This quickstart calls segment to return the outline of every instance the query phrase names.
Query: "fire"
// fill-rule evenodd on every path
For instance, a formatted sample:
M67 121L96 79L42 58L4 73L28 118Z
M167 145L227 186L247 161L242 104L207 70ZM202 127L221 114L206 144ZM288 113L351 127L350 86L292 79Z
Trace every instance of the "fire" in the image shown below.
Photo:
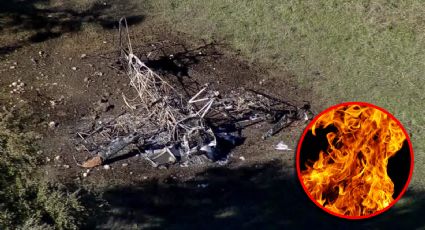
M301 172L303 183L313 198L327 209L337 214L352 216L359 216L368 215L385 208L393 201L394 185L387 173L387 166L389 158L395 155L401 148L406 137L401 128L394 120L385 113L375 108L359 105L348 105L339 107L323 115L311 127L312 134L316 136L316 129L323 129L329 126L334 126L336 131L327 133L328 148L326 152L320 151L318 161L306 163L307 169Z

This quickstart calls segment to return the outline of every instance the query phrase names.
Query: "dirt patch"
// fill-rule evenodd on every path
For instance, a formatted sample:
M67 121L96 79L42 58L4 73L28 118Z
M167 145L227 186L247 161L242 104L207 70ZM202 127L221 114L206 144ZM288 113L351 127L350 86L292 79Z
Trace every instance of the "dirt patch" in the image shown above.
M61 180L80 180L83 171L76 166L73 156L80 161L86 159L87 154L78 154L70 139L75 133L75 127L86 117L104 114L116 115L127 109L122 99L122 94L131 94L128 79L119 67L117 47L117 31L103 31L96 35L97 39L93 39L92 31L82 31L77 33L26 47L6 56L1 64L4 77L1 82L3 93L11 96L10 103L15 103L19 100L29 101L40 121L33 127L45 135L41 143L49 166L47 171L54 178ZM148 20L142 24L131 28L132 39L136 52L147 65L178 87L185 90L207 83L223 92L238 88L253 89L273 95L296 104L302 103L290 86L291 76L287 73L282 73L278 80L266 70L242 60L235 53L229 52L224 44L190 40L186 35L173 32L154 22ZM174 166L167 170L154 169L137 156L110 164L113 170L96 169L83 181L87 182L111 184L111 180L124 184L153 177L162 177L176 173L190 175L209 166L185 168ZM248 137L245 144L234 150L234 164L241 164L240 156L249 161L267 160L284 155L294 155L286 153L281 154L273 150L273 144L283 136L293 149L296 141L300 126L289 128L276 137L259 145L258 140L266 129L259 126L253 129L245 131L244 136ZM9 85L19 80L24 83L24 93L8 93ZM66 44L75 39L81 41L81 47L74 40L72 48ZM101 108L98 103L102 100L107 101L107 107ZM98 48L94 50L85 49L92 43ZM149 31L148 37L144 31Z

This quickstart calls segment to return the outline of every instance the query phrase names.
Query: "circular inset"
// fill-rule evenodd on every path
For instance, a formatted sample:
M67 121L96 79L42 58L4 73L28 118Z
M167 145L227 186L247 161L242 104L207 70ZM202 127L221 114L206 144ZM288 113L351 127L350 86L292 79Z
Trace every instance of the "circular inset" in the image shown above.
M333 106L319 114L305 129L297 148L296 165L298 177L304 190L312 201L318 206L330 214L343 218L352 219L363 219L375 216L387 210L399 200L407 188L413 171L413 149L407 133L398 120L388 112L374 105L360 102L350 102Z

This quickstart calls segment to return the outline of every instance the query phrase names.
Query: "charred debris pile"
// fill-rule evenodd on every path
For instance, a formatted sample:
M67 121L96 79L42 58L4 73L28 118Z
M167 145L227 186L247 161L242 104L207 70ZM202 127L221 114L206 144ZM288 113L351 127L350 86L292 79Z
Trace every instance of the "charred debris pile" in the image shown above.
M92 158L85 162L80 166L90 168L100 165L107 161L136 151L140 154L154 166L164 165L176 163L187 165L207 160L225 164L230 149L242 142L241 130L254 123L267 122L271 124L269 129L261 138L266 139L298 120L309 120L309 106L299 107L262 93L251 90L235 90L224 95L205 84L198 92L189 97L182 94L165 79L153 71L133 53L133 49L130 41L126 19L121 19L119 23L121 62L130 81L129 85L136 94L136 98L129 98L123 95L123 99L129 110L115 117L103 117L93 125L87 125L78 131L76 145L82 151L90 152Z

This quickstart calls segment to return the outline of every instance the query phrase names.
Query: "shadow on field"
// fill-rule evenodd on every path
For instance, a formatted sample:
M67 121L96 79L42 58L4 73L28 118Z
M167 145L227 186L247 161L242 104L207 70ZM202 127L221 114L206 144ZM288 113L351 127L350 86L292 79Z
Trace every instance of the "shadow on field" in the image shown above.
M281 163L271 162L266 164L254 165L231 169L223 167L209 169L198 175L193 180L182 182L170 178L163 181L152 180L142 184L125 187L116 187L105 191L103 198L109 203L110 209L104 219L98 218L98 228L113 229L228 229L238 229L242 228L253 229L365 229L383 228L388 229L411 229L425 226L425 218L421 215L425 209L425 199L418 199L409 206L400 205L377 217L361 221L350 221L337 218L326 213L314 205L306 196L294 175L289 175L283 172ZM419 195L409 192L403 198L408 199L415 198Z
M141 52L140 55L142 61L155 72L165 76L169 75L173 77L169 81L181 87L179 89L187 95L185 96L191 97L201 90L206 85L201 85L190 76L189 70L192 66L200 63L202 59L218 60L223 54L218 50L218 46L223 45L215 41L213 42L208 42L204 41L204 44L193 48L189 48L184 44L176 44L170 45L156 44L154 49L152 49L147 52ZM155 57L149 57L149 53L156 53Z
M0 1L0 33L10 33L28 31L29 35L27 39L15 43L0 46L0 55L9 53L28 44L42 42L50 39L59 37L64 34L74 32L81 30L83 23L96 23L107 29L112 29L117 27L117 20L122 16L127 16L128 25L139 23L144 20L144 16L140 15L125 15L125 10L112 9L113 4L106 4L98 2L92 5L86 9L81 11L72 10L65 7L48 7L50 0L10 0L8 1ZM121 12L123 15L118 16L113 15L113 11ZM125 5L127 1L125 0L116 4Z

